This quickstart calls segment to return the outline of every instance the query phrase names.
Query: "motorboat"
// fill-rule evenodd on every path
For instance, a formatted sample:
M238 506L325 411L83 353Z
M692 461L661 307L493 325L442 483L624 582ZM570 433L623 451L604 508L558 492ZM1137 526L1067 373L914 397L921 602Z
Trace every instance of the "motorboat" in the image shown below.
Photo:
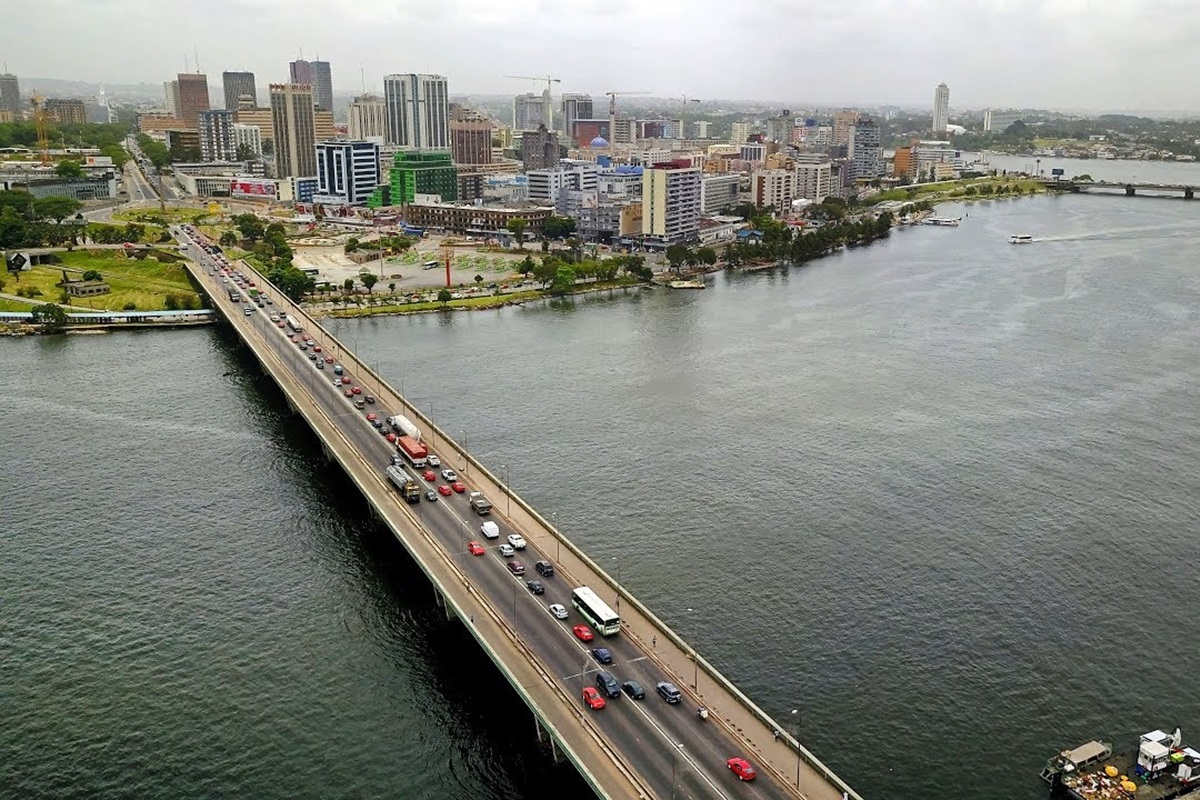
M1026 244L1031 243L1035 240L1032 235L1024 234L1014 234L1009 237L1009 242L1013 244Z

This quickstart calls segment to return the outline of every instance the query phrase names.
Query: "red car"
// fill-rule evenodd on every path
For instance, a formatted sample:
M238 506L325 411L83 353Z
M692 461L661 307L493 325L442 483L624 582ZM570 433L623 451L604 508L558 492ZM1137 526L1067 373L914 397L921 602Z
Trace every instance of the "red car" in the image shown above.
M436 473L432 470L427 470L422 473L422 476L425 481L432 482L436 481Z
M437 492L443 496L449 496L453 493L449 486L441 485L437 487Z
M292 343L297 341L297 336L296 334L293 334L289 335L289 339Z
M322 348L318 345L314 345L312 349L313 349L313 351L318 353L322 352Z
M285 323L282 319L280 321L276 323L278 328L283 328L285 327Z
M354 392L350 389L349 388L345 389L344 394L347 397L353 397Z
M599 710L605 708L606 701L596 688L588 686L582 690L583 701L593 710Z
M386 440L390 443L395 443L397 438L394 433L388 432L386 435Z
M738 757L727 759L727 766L741 781L753 781L757 774L755 768L745 759Z
M462 482L456 481L450 485L454 492L459 493L464 493L466 490L466 486Z
M475 556L481 556L485 554L485 549L478 541L470 541L468 545L468 549L471 554Z
M355 385L352 389L352 393L355 395L361 394L361 388Z
M589 642L593 640L594 636L590 629L585 625L580 624L572 627L572 631L578 639L585 642Z
M373 422L378 419L377 414L373 412L366 413L366 419Z

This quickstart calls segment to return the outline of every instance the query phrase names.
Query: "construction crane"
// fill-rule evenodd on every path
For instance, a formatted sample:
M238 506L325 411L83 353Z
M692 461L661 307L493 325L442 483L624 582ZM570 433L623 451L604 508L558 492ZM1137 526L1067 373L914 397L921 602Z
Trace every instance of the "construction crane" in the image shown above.
M545 81L546 88L543 94L543 115L548 129L553 129L553 111L551 95L552 84L563 82L558 78L550 75L540 76L528 76L506 75L504 77L513 79L526 80L530 80L540 82Z
M45 98L35 92L31 100L41 162L44 166L50 164L49 145L46 114L44 106Z
M684 96L677 98L673 98L681 101L682 105L686 108L689 103L701 103L700 99L688 98L685 94Z
M616 98L620 95L645 95L650 93L645 91L626 91L608 91L604 93L610 97L609 108L609 131L610 147L615 144L616 134Z

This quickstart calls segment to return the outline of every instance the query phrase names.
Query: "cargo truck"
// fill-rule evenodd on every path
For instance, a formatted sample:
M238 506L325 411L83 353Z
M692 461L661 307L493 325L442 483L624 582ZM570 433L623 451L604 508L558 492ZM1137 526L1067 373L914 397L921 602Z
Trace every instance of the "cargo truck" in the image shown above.
M489 515L493 506L489 500L480 492L471 492L469 502L470 506L475 513L482 516Z
M408 473L395 466L389 466L386 471L390 481L397 489L403 498L410 504L415 504L419 502L421 493L419 485Z
M426 448L412 437L406 436L400 436L397 440L397 448L400 452L411 465L418 468L425 468L428 464L428 452Z
M401 415L397 415L388 418L387 421L395 432L419 442L421 438L420 432L416 425L409 419Z

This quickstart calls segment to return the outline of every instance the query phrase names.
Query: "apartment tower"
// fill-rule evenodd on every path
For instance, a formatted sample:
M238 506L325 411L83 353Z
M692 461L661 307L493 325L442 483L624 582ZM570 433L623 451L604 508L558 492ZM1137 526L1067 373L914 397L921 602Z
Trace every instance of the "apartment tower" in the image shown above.
M257 99L254 73L241 71L227 71L222 73L224 101L224 108L228 111L236 111L240 108L239 99L248 96L251 108L257 105Z
M411 74L392 74L384 76L384 96L387 138L388 143L405 149L424 150L450 150L448 84L445 75Z
M273 128L276 177L312 177L316 175L316 135L312 86L305 84L270 84L270 104Z

